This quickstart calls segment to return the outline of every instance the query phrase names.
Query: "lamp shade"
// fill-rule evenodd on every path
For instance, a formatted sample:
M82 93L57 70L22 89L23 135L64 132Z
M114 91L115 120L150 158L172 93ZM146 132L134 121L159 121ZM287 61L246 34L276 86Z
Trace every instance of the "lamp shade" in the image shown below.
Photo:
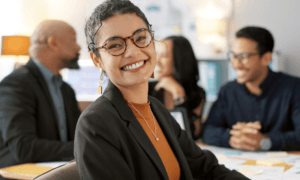
M1 55L24 55L29 56L30 38L31 37L25 36L2 36L2 44Z

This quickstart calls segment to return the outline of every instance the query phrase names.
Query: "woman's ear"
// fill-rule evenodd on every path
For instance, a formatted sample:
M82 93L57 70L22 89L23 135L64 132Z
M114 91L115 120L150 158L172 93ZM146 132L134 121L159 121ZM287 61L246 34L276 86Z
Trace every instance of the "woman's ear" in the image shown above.
M102 62L101 64L100 58L97 57L96 54L91 51L90 52L90 56L96 68L99 68L97 69L102 68L103 70Z

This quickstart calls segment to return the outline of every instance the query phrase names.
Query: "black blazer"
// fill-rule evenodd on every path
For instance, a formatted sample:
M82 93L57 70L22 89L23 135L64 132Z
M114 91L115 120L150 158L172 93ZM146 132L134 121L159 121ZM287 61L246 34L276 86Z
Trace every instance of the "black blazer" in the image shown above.
M80 175L83 180L99 179L112 180L130 179L131 180L167 180L168 176L163 164L157 152L140 124L127 104L118 88L110 82L103 95L94 102L84 111L80 117L76 128L75 137L75 158ZM149 96L151 108L155 116L179 163L181 171L181 180L192 180L193 178L212 179L249 179L235 171L230 171L222 165L218 165L216 157L209 151L202 150L196 145L194 141L190 140L185 132L173 118L163 104L153 97Z
M69 142L60 142L59 130L53 102L45 80L35 64L31 59L27 64L17 69L1 81L0 86L0 130L1 134L0 139L0 168L23 163L34 162L58 161L74 159L73 152L75 129L77 121L81 112L76 101L75 94L71 87L65 83L61 87L65 108L68 132L68 138Z

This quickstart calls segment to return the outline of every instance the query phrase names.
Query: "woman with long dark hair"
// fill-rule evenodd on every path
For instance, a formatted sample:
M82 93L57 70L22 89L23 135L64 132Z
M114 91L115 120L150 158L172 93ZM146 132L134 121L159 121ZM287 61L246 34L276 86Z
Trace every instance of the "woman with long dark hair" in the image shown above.
M199 79L198 64L191 45L187 39L182 36L170 36L160 43L160 47L158 51L157 62L155 73L155 79L158 81L149 83L149 95L153 96L160 100L166 107L166 108L171 110L175 107L183 107L186 109L190 122L190 126L194 140L198 139L202 134L203 125L201 120L203 109L205 102L205 93L204 89L198 86L197 83Z

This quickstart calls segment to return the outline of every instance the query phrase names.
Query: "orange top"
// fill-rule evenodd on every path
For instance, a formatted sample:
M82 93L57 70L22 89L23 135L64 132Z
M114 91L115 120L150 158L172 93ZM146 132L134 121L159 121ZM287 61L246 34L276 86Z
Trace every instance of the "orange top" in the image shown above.
M171 148L160 127L150 108L150 104L149 100L148 103L144 104L138 104L130 102L134 105L133 106L127 101L128 104L137 119L141 125L148 136L160 157L164 165L168 175L169 180L179 180L180 178L180 167L176 157L175 156ZM160 140L156 140L155 136L152 134L155 133L155 125L156 127L156 136ZM146 124L145 120L149 123L148 124ZM139 110L140 114L137 112ZM151 127L149 129L148 125ZM155 124L154 126L154 122L155 120ZM142 114L143 117L141 117ZM151 131L152 129L153 133ZM144 117L145 121L143 118Z

